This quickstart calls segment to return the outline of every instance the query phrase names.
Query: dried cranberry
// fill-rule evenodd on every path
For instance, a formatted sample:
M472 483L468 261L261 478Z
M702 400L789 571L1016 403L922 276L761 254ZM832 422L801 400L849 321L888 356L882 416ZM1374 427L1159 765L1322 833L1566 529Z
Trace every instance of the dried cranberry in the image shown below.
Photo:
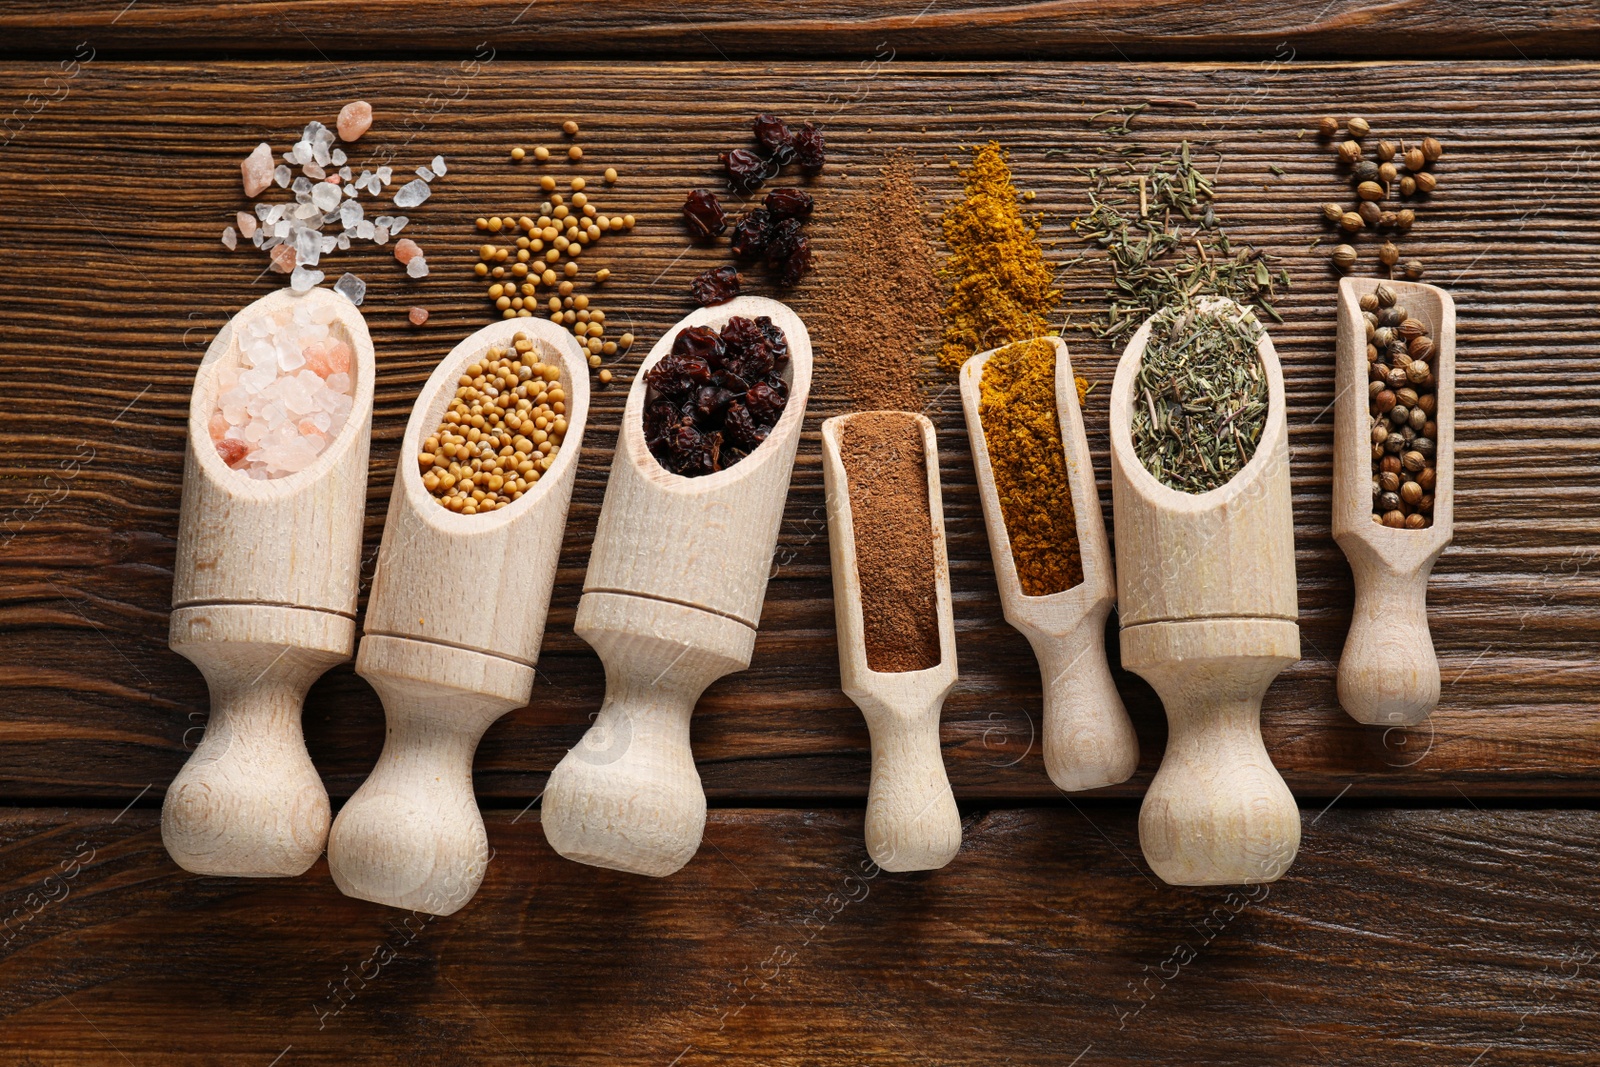
M752 451L764 441L770 432L770 426L763 426L756 423L748 408L742 403L735 401L727 408L724 430L728 443L745 450Z
M825 165L825 143L820 129L810 122L806 122L794 136L795 159L806 171L818 171Z
M727 354L727 361L730 365L741 364L765 346L766 339L759 326L754 320L734 315L724 326L720 334L720 340Z
M665 441L668 430L677 422L679 417L677 409L669 400L658 399L647 405L643 418L645 442L653 451Z
M721 432L703 433L691 424L679 424L670 431L664 446L665 464L669 470L682 475L693 476L711 473L719 469L719 455L722 439Z
M774 228L766 248L765 257L769 266L780 267L793 253L798 243L803 238L802 223L799 219L783 219Z
M789 363L789 351L785 334L768 316L761 316L754 321L765 337L771 358L771 365L774 370L781 370Z
M714 428L719 425L728 405L734 398L734 394L727 389L714 385L705 385L697 390L695 399L696 421L707 428Z
M706 190L695 190L688 194L683 211L691 236L702 239L708 239L722 234L727 228L726 215L715 194Z
M694 387L711 382L712 370L706 360L700 356L669 352L646 373L646 384L668 400L679 402L687 398Z
M765 197L764 206L774 219L802 218L811 214L815 205L814 197L799 188L785 187L770 190Z
M783 148L791 148L793 144L793 135L782 121L775 115L765 112L755 118L753 126L756 139L767 152L771 153Z
M734 266L724 266L707 270L695 278L691 284L691 293L696 302L702 306L711 306L729 301L739 295L740 275Z
M724 361L724 343L716 331L704 326L684 328L674 339L671 351L674 355L692 356L704 360L711 368L720 367Z
M742 192L749 192L760 186L769 177L777 172L777 165L751 151L744 149L735 149L720 156L721 161L725 167L731 187Z
M776 423L785 406L787 398L786 386L781 390L763 380L751 386L745 395L744 403L758 424L769 425ZM783 385L780 378L778 385Z
M781 265L779 284L783 286L791 286L797 284L809 270L811 265L811 251L808 238L800 236L795 243L789 255Z
M735 256L746 258L763 255L770 238L773 226L772 215L764 208L757 207L746 214L734 228L731 243L731 250Z

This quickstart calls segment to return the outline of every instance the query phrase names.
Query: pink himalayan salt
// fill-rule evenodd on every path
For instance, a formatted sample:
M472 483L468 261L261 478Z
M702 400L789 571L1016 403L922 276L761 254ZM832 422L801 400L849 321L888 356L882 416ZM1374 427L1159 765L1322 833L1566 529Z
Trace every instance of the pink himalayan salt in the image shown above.
M254 236L257 226L257 218L253 213L240 211L236 215L236 221L240 237L248 240Z
M302 349L306 367L325 380L334 374L348 374L353 353L349 346L341 341L329 341L325 342L315 342Z
M327 174L325 181L329 184L337 186L342 183L342 177L337 173Z
M422 249L415 242L408 238L402 238L396 244L394 250L394 258L402 264L408 264L413 258L423 255Z
M265 190L273 181L274 164L271 146L263 141L241 164L243 186L246 196L253 197Z
M248 455L249 449L246 443L240 440L223 438L215 440L219 455L227 466L235 469Z
M270 263L271 269L280 273L290 273L297 264L297 255L292 244L284 243L273 248L270 254Z
M419 306L415 306L409 309L408 316L410 322L415 326L422 326L428 321L429 315L429 311Z
M229 424L220 409L212 413L208 426L209 433L213 441L219 441L224 438L229 428Z
M338 115L336 124L338 133L341 139L348 142L358 140L372 125L372 108L367 102L358 100L345 105Z

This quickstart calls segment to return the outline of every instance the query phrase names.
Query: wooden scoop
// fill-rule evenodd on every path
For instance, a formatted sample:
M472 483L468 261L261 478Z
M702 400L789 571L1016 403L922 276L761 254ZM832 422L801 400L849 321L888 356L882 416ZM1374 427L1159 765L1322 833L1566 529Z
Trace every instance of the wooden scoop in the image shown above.
M963 365L960 376L962 400L1004 617L1028 639L1041 666L1043 685L1043 756L1050 779L1062 790L1081 791L1123 782L1134 773L1138 760L1138 740L1112 678L1106 657L1105 622L1115 600L1115 576L1067 346L1058 338L1049 338L1056 350L1056 403L1082 563L1083 581L1073 588L1045 596L1028 596L1022 591L994 481L980 409L982 373L994 350L975 355Z
M901 412L870 412L827 419L822 426L823 457L842 689L862 710L871 735L873 759L864 833L870 856L881 868L893 871L933 870L944 866L958 853L961 839L960 816L944 768L939 735L940 711L958 675L940 490L938 453L933 424L924 415ZM893 672L873 670L868 663L861 580L856 551L857 525L847 467L841 452L841 438L852 421L867 418L903 419L916 425L922 437L934 565L931 579L937 616L939 663L926 668Z
M801 320L783 304L763 298L744 297L689 314L663 336L643 362L629 393L574 629L605 662L608 692L594 725L553 771L543 795L542 820L547 838L557 853L580 862L659 877L675 872L692 858L702 837L706 806L689 742L689 720L698 697L713 680L749 665L811 380L812 360L809 337ZM783 373L791 388L786 408L765 442L736 465L709 475L688 479L660 466L644 442L645 373L668 353L680 329L702 325L720 330L732 316L769 317L786 335L792 361Z
M1415 725L1425 719L1440 698L1441 678L1427 620L1426 587L1431 568L1453 536L1454 353L1455 311L1451 296L1434 286L1411 282L1345 278L1340 283L1332 525L1334 536L1350 562L1357 592L1351 626L1338 668L1338 694L1341 704L1359 722L1387 726ZM1433 525L1419 530L1389 528L1372 520L1372 475L1366 330L1358 300L1384 283L1394 290L1409 316L1426 323L1435 346L1429 362L1437 382L1437 427Z
M472 762L478 742L494 720L529 701L589 407L589 370L585 353L568 330L542 319L518 318L494 323L465 339L438 365L414 405L402 447L356 666L384 702L387 724L385 746L370 776L342 808L327 845L330 871L345 895L434 914L451 914L472 898L481 883L489 856L487 837L472 787ZM416 458L424 440L436 431L466 367L495 347L508 347L517 332L529 335L539 361L559 363L567 420L566 432L552 466L520 499L488 514L464 515L444 507L425 488Z
M1146 860L1165 882L1182 885L1272 882L1288 869L1299 847L1300 821L1296 802L1264 749L1259 724L1261 699L1276 674L1299 658L1298 615L1284 388L1280 363L1264 330L1258 348L1268 385L1269 413L1254 456L1226 485L1193 495L1168 487L1148 472L1134 451L1130 430L1135 382L1152 327L1147 321L1128 345L1118 367L1110 402L1110 439L1123 665L1147 678L1163 701L1170 725L1166 754L1141 806L1140 837ZM1239 314L1239 305L1223 300L1210 305Z
M283 288L247 306L218 332L198 370L190 408L169 644L198 667L208 682L213 707L204 737L167 791L162 818L162 839L173 860L188 871L207 875L290 876L305 872L321 854L329 823L329 798L306 750L300 724L304 693L327 668L350 657L354 642L374 375L373 348L361 313L343 296L321 288L297 294ZM340 433L309 467L278 479L258 480L228 467L219 455L207 429L220 393L220 371L240 364L239 328L250 321L303 306L330 313L333 333L352 347L352 408Z

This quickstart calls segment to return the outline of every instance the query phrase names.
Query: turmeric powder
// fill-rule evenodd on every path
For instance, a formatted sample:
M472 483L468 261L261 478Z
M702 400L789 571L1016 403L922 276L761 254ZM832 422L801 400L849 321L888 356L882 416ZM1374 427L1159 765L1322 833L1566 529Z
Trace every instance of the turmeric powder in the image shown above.
M994 485L1009 539L1015 568L1024 596L1043 596L1067 590L1084 580L1075 517L1055 399L1055 348L1051 341L1039 338L1009 346L991 355L983 368L979 409ZM1087 384L1080 377L1076 380L1081 404Z
M1004 151L996 141L973 149L972 164L962 172L966 196L946 208L942 218L942 233L950 254L940 272L951 288L944 309L944 327L939 361L954 372L974 353L1045 335L1048 327L1047 315L1055 308L1060 292L1051 287L1054 265L1046 260L1036 239L1038 222L1024 219Z

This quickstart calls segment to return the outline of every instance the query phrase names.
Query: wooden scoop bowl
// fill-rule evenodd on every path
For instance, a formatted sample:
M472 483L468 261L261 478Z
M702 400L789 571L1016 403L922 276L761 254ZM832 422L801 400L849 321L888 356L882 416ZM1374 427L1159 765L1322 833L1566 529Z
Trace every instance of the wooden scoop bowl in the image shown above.
M1149 680L1163 702L1170 725L1166 753L1141 807L1140 838L1146 860L1165 882L1182 885L1272 882L1288 869L1299 847L1300 821L1296 801L1265 751L1260 731L1260 701L1277 673L1299 658L1298 614L1284 389L1281 367L1265 330L1257 347L1268 384L1269 414L1251 460L1225 485L1198 495L1170 488L1149 473L1134 451L1130 428L1136 381L1151 328L1148 321L1129 343L1118 367L1110 401L1110 439L1123 665ZM1215 301L1211 306L1241 312L1232 301Z
M1004 617L1028 639L1040 664L1043 683L1043 757L1050 779L1064 791L1080 791L1120 783L1133 775L1138 763L1138 740L1112 678L1106 656L1105 622L1116 599L1115 576L1068 349L1059 338L1049 338L1056 348L1056 400L1084 578L1076 587L1045 596L1028 596L1022 590L994 480L980 409L982 373L994 350L974 355L962 366L959 385Z
M1453 536L1454 369L1455 313L1453 300L1441 289L1420 283L1347 278L1340 281L1332 529L1352 568L1356 596L1350 631L1338 667L1337 691L1341 705L1359 722L1385 726L1414 725L1424 720L1439 701L1442 680L1426 617L1426 585L1433 565ZM1372 476L1366 329L1358 300L1384 283L1394 290L1409 316L1427 324L1435 346L1429 360L1437 383L1435 487L1432 526L1418 530L1389 528L1372 520Z
M571 860L655 877L674 873L695 854L703 833L706 805L689 742L689 721L699 696L715 679L749 665L809 391L813 357L805 325L787 306L767 298L745 297L690 313L666 333L644 360L629 392L574 630L597 650L605 666L608 692L594 724L554 769L543 795L542 824L552 848ZM644 374L668 353L680 329L702 325L720 329L732 316L769 317L786 335L792 360L783 373L791 388L786 408L764 443L734 466L703 477L687 478L662 468L645 444L642 419L648 390Z
M933 424L924 415L901 412L870 412L827 419L822 426L823 460L842 689L863 711L871 737L873 759L864 834L870 856L881 868L892 871L932 870L946 866L959 850L962 823L943 763L939 733L941 707L957 679L956 649L940 490L938 452ZM841 437L852 420L864 417L899 417L917 422L922 438L934 556L933 584L938 622L940 661L922 670L883 672L871 669L866 648L861 579L856 554L856 525L847 468L841 454Z
M247 306L219 331L201 362L191 400L169 640L171 648L195 663L207 680L213 706L204 737L167 791L162 817L162 840L174 861L187 870L206 875L293 876L306 871L322 853L331 814L327 793L307 753L300 725L304 693L327 668L350 657L354 643L374 376L373 348L361 312L343 296L322 288L298 294L283 288ZM331 311L333 332L352 347L352 408L341 431L308 468L279 478L260 481L225 465L207 429L220 392L220 371L241 361L237 330L247 322L301 306Z
M377 690L386 710L385 746L371 774L340 811L328 843L329 871L345 895L432 914L451 914L472 898L481 883L489 856L487 836L473 791L472 764L477 744L491 723L529 700L584 433L590 394L587 356L569 331L542 318L497 321L461 341L439 365L417 399L403 440L356 669ZM466 368L494 347L509 347L515 333L528 334L541 361L559 363L568 426L555 460L538 482L510 505L485 514L463 515L444 507L425 488L416 456L439 424Z

